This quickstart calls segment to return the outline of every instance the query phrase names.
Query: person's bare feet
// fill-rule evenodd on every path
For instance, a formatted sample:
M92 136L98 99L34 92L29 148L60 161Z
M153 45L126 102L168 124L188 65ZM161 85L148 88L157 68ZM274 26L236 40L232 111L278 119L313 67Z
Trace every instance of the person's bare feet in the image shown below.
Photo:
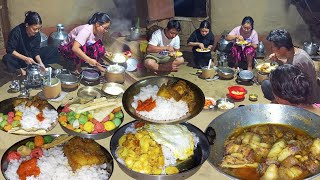
M26 75L26 71L22 68L21 68L17 70L17 76L25 76Z
M170 63L166 63L162 64L159 65L158 71L169 71L174 72L178 71L178 66L174 64L171 62Z

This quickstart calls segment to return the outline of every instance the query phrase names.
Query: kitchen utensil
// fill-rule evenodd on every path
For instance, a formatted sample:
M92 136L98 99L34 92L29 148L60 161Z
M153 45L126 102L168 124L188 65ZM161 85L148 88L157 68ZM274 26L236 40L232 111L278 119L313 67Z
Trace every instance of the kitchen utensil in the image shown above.
M63 91L68 92L70 92L76 90L78 88L80 80L81 80L81 77L78 77L72 74L59 74L58 76L57 74L57 78L61 81L61 86Z
M49 79L44 81L43 84L43 94L45 98L50 99L54 99L58 97L60 95L61 91L61 83L59 79L57 78L51 78Z
M315 55L316 55L319 48L319 47L316 43L310 42L311 43L307 42L304 42L304 44L303 48L310 56Z
M88 100L92 99L91 100L102 97L104 93L103 92L103 91L95 87L89 86L84 86L86 87L82 87L78 90L77 95L80 99Z
M105 72L105 77L107 81L107 82L124 83L125 79L125 68L122 66L115 64L116 65L112 65L108 66Z
M225 110L233 109L235 105L233 101L231 99L227 98L221 98L216 101L216 106L215 104L216 109Z
M230 86L232 87L228 87L230 97L236 100L239 100L244 99L246 92L247 92L246 89L241 86Z
M6 150L2 157L1 162L1 169L2 173L4 176L5 178L5 173L3 173L7 170L9 163L7 159L8 156L10 152L15 151L17 151L18 148L24 145L29 142L34 142L34 137L28 137L26 138L21 140L12 145L11 147ZM107 175L108 173L110 178L113 172L114 166L114 164L113 159L111 155L108 151L107 149L100 145L100 147L103 153L106 157L106 166L103 170L103 171L107 171ZM58 136L63 136L60 134L51 134L46 136L52 136L54 139L60 137ZM65 179L67 177L63 177L62 174L58 174L61 179ZM52 179L56 179L53 177L47 177L45 178ZM51 168L50 171L54 171L55 170ZM68 170L65 171L69 171L69 168ZM59 167L62 168L64 167ZM59 146L61 146L60 144ZM65 168L67 168L66 166ZM17 176L18 178L18 175Z
M94 82L98 80L99 80L99 78L101 74L102 73L98 70L94 68L85 68L87 69L83 69L80 74L81 74L83 80L89 81L90 82Z
M9 85L10 91L10 92L15 93L20 91L20 81L18 80L14 80L10 82L12 83Z
M258 44L257 51L259 53L264 53L265 51L264 45L262 41L261 40Z
M226 40L225 37L227 35L223 35L222 37L221 35L220 41L218 43L218 48L220 52L222 52L229 53L231 50L231 46L232 48L233 43Z
M252 81L254 77L254 73L253 75L252 71L246 70L241 70L238 74L238 78L242 81L247 82Z
M242 127L250 126L258 124L280 124L289 125L302 130L306 132L315 138L320 138L320 133L319 129L320 125L320 116L313 113L297 107L277 104L256 104L252 105L248 105L234 109L224 113L212 120L206 129L205 132L210 144L210 155L208 161L218 172L222 173L229 178L234 179L236 178L224 172L220 165L222 161L223 156L225 152L224 145L225 141L231 134L235 130ZM312 179L320 175L318 174L308 178Z
M232 79L234 76L235 72L232 68L228 67L218 67L217 70L217 74L223 79Z
M57 24L56 29L57 27L57 31L50 34L48 41L48 44L54 47L56 47L60 46L61 42L65 40L67 38L68 34L65 32L64 31L64 25L62 24Z
M31 88L37 88L41 86L42 84L42 80L40 72L40 66L36 64L29 64L27 67L26 72L27 86Z
M252 101L257 101L258 99L258 95L256 94L249 94L249 100Z
M128 175L135 179L154 180L154 179L169 180L186 179L196 173L200 169L201 165L205 162L209 155L208 150L209 146L208 141L202 131L193 125L188 123L181 123L188 128L188 130L195 134L199 139L197 146L194 150L194 154L189 162L183 162L177 166L180 171L182 171L177 174L167 175L152 175L140 173L132 170L127 167L121 162L119 160L116 154L116 151L119 143L119 139L124 135L127 128L132 127L133 123L135 123L138 121L134 121L126 124L116 131L112 137L110 143L110 150L112 155L117 162L120 168Z
M160 76L162 77L156 77L146 78L139 81L133 84L128 88L127 89L123 95L122 100L123 106L126 111L129 115L135 119L140 120L148 121L154 123L172 124L177 123L183 122L194 117L199 114L202 110L205 102L205 98L203 93L201 89L196 85L191 82L181 78L165 76ZM175 83L180 80L183 81L190 87L190 90L194 92L195 99L197 100L196 106L195 106L194 110L188 113L184 116L178 119L167 121L160 121L149 119L140 115L136 113L136 111L132 106L133 99L135 95L137 95L142 87L146 87L148 85L152 85L152 86L156 85L160 88L162 84L173 83Z
M214 68L210 68L209 70L208 66L204 66L203 68L202 66L202 70L200 75L199 76L200 78L205 79L209 79L213 78L216 74L216 72Z
M264 80L270 79L269 78L269 74L263 73L262 74L259 70L257 73L257 80L260 85Z
M108 94L111 95L119 95L125 92L125 88L122 84L116 83L110 82L112 83L107 83L103 84L102 88L102 92L103 91Z

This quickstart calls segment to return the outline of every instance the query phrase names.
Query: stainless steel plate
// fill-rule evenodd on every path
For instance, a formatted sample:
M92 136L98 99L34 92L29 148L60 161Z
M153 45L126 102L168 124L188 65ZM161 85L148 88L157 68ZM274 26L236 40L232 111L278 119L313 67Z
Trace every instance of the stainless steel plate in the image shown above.
M180 173L171 175L152 175L140 173L132 170L126 167L125 165L118 161L118 157L116 155L116 150L118 146L119 139L125 134L125 130L130 127L135 123L139 121L133 121L126 124L116 131L112 137L110 143L110 150L112 155L118 164L121 169L128 175L135 179L152 180L158 179L165 180L170 180L185 179L191 176L197 172L209 156L209 143L203 132L195 126L189 123L182 123L182 125L186 126L190 132L194 132L198 138L199 136L199 142L194 150L194 154L191 159L185 161L178 165L178 169L180 170Z
M112 135L113 135L114 132L118 129L119 129L124 119L124 115L122 119L121 117L121 122L119 126L114 129L110 131L108 131L101 133L93 134L89 134L79 133L69 129L64 126L59 122L59 123L61 127L66 133L70 135L77 136L84 138L94 139L97 140L106 138ZM57 111L60 113L63 108L62 106L59 106ZM121 112L123 113L122 109Z
M175 77L161 76L163 77L153 77L144 79L137 82L131 85L125 92L122 99L123 106L126 111L129 115L135 119L140 120L146 121L154 123L165 124L172 124L184 122L194 117L200 113L204 107L205 99L204 95L202 91L198 86L187 80ZM159 121L147 118L136 113L136 111L131 105L133 101L134 96L138 94L140 91L141 87L145 87L148 85L156 85L160 87L163 84L167 84L168 82L173 83L174 83L180 80L185 81L188 86L189 86L191 90L195 92L195 98L197 102L196 106L193 111L188 113L182 117L178 119L170 120Z
M14 111L14 107L15 108L13 103L15 103L13 102L20 99L24 99L26 98L13 97L15 98L11 98L1 101L0 104L0 113L7 114L9 113L7 112ZM45 131L47 132L51 130L57 125L58 121L58 118L56 121L51 124L51 126ZM52 110L56 110L49 102L48 104L48 108ZM28 135L35 135L38 133L33 134L32 131L29 131ZM40 130L39 128L38 130Z
M7 169L8 165L8 161L6 159L10 151L16 151L21 145L25 145L27 142L34 141L34 137L31 137L24 139L16 143L6 150L6 151L3 155L1 161L1 169L3 176L7 179L4 174ZM100 147L104 153L107 158L107 166L105 170L106 171L108 172L110 176L109 176L110 178L113 172L114 167L114 163L112 157L108 151L104 147L100 145ZM60 134L51 134L50 136L56 137L55 138L60 136ZM50 177L47 178L50 179Z
M104 93L103 91L95 87L90 86L87 86L80 88L77 93L77 95L79 98L90 99L94 99L102 97Z

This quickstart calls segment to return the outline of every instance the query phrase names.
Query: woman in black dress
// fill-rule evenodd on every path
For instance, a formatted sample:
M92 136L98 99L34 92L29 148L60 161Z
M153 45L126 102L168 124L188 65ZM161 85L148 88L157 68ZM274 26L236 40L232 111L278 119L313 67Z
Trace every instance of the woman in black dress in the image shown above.
M212 57L211 56L211 50L213 46L214 42L214 36L211 30L210 23L206 20L205 20L201 22L200 27L193 32L190 36L187 42L189 46L193 47L192 50L196 67L196 68L200 68L208 65L209 61Z
M6 66L8 71L12 73L17 73L21 75L25 75L26 73L24 69L29 64L38 64L43 68L45 68L45 65L56 63L58 59L58 53L57 48L51 47L46 47L40 48L41 37L39 32L42 27L42 21L40 15L36 12L28 11L25 15L25 21L14 28L11 31L8 38L8 41L6 50L7 54L3 57L3 61Z

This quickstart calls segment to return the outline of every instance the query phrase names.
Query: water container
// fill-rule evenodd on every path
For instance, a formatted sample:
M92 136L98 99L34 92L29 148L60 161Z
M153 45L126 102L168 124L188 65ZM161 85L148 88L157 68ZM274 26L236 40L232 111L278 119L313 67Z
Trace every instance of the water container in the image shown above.
M49 45L56 47L58 47L61 43L63 41L67 38L67 34L68 33L64 32L64 25L62 24L57 24L57 32L52 32L54 33L50 34L49 39Z
M48 45L48 36L40 31L41 40L40 44L40 48L44 47Z
M266 52L265 51L264 44L263 45L262 41L260 41L257 48L257 52L262 53Z

